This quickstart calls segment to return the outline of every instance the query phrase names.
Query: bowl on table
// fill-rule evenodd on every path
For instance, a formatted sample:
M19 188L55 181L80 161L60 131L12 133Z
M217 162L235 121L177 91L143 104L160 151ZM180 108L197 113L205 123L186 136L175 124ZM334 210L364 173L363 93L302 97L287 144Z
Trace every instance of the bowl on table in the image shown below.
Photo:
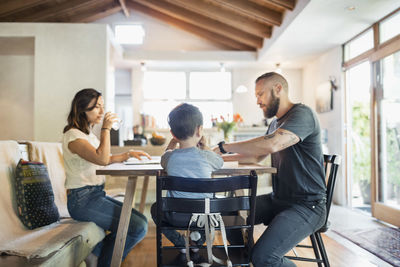
M158 138L160 137L156 138L152 137L151 139L150 137L150 143L155 146L159 146L163 145L166 141L166 138Z

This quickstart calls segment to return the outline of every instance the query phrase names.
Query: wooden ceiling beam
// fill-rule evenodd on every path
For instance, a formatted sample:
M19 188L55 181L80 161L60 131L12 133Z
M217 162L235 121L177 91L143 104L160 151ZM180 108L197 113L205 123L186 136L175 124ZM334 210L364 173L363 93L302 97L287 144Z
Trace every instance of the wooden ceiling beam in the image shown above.
M191 1L183 0L164 0L170 3L181 7L209 18L231 26L245 32L264 38L270 38L272 30L272 27L255 21L246 17L241 16L233 13L220 7L210 4L202 0Z
M270 25L280 26L282 22L282 13L268 8L264 6L251 2L247 0L215 0L209 1L211 5L212 4L217 5L236 13L265 24Z
M217 21L211 19L193 12L160 0L132 0L135 2L141 4L165 14L169 16L204 29L226 37L254 48L261 48L263 44L263 38L252 35L246 32L241 31L235 28Z
M104 4L105 0L70 0L57 5L53 6L44 10L40 12L34 13L30 16L25 17L18 21L40 22L57 21L57 17L61 16L65 16L65 14L72 14L69 16L74 16L74 13L78 13L82 12L82 10L94 8L100 5ZM109 0L106 2L110 2Z
M295 0L252 0L250 1L256 2L260 4L262 4L264 3L268 5L273 5L279 8L283 8L289 10L293 10L295 6Z
M7 16L30 8L47 2L49 0L11 0L7 1L1 1L5 3L0 3L0 17L5 17Z
M122 7L118 4L112 3L113 4L108 4L85 11L87 12L82 12L76 15L69 18L69 22L82 23L87 23L95 21L109 16L119 12L122 11Z
M130 16L128 8L126 6L125 0L119 0L119 2L124 13L126 17L129 17Z
M209 31L194 25L185 22L165 14L136 2L131 1L127 1L127 6L132 9L140 12L169 24L205 39L210 42L213 42L226 49L227 48L233 50L240 50L255 51L254 47L249 46L241 43L234 40Z

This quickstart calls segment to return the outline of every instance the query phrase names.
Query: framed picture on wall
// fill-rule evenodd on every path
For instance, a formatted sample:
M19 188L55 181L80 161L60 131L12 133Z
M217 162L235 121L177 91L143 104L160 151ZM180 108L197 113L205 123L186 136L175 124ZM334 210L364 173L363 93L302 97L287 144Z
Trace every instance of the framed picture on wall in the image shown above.
M330 111L333 109L333 90L332 85L330 81L326 81L318 85L318 86L316 90L316 108L317 112L321 113L325 112Z

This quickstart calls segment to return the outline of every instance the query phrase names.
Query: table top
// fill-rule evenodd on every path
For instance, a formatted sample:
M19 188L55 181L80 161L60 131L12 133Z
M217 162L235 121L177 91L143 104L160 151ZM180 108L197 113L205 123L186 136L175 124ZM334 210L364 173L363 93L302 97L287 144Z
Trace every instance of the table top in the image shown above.
M122 163L114 163L97 170L96 173L98 175L123 176L156 176L158 172L163 170L160 164L129 165L126 165ZM251 165L243 165L241 164L236 167L227 166L220 169L214 172L213 171L213 175L236 175L249 174L251 170L255 170L257 174L270 173L276 173L276 168L272 167L259 165L255 164Z

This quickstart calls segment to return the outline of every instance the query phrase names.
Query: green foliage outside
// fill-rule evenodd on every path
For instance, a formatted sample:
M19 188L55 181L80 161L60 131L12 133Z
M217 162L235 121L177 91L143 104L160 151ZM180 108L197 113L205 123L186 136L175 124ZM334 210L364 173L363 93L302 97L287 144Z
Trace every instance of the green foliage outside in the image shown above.
M396 135L396 130L395 128L389 128L389 126L386 130L387 138L386 142L387 146L387 178L388 183L390 183L399 187L400 187L400 146L399 141L400 143L400 136L397 140ZM400 134L400 132L397 133L398 134ZM400 190L400 188L397 189Z
M353 103L352 118L352 159L353 181L361 185L365 185L370 183L371 154L370 153L370 109L368 103L358 102Z
M353 105L352 116L352 159L353 181L360 185L364 201L369 202L369 197L363 190L369 191L370 186L371 159L370 148L370 115L368 103L357 102ZM386 145L386 164L387 186L392 187L397 194L400 194L400 135L400 126L394 126L388 125L386 129L386 140L382 140L381 145Z

